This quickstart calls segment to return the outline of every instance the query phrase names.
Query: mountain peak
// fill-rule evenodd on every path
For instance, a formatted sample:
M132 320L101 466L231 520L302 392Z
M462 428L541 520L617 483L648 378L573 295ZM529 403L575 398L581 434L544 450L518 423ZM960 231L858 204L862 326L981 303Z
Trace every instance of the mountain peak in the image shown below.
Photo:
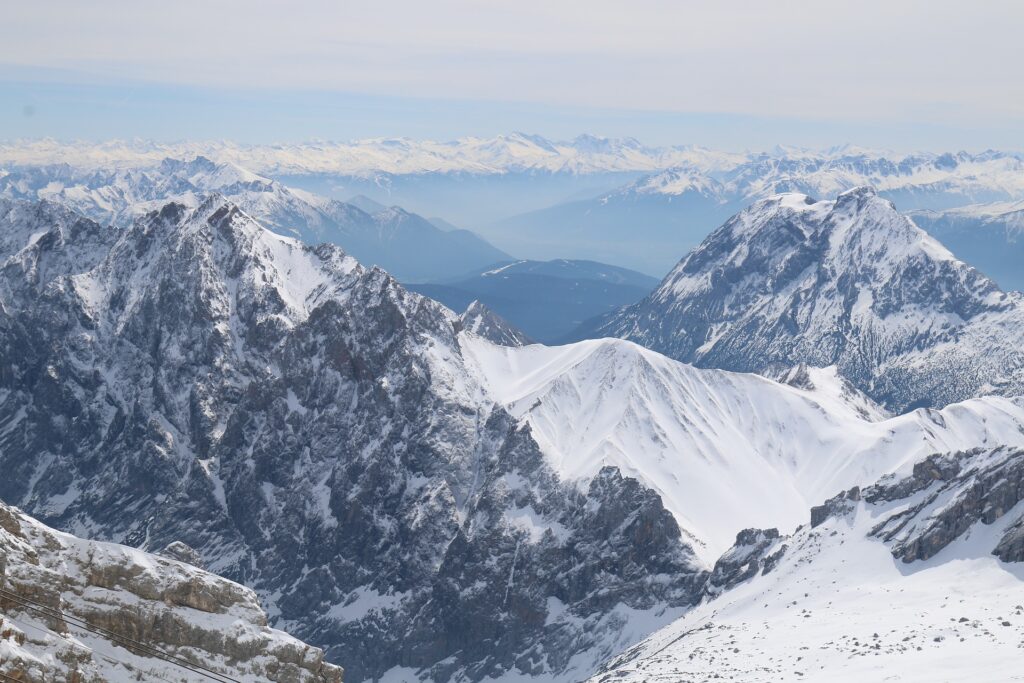
M191 160L187 160L179 158L165 157L160 163L159 167L162 172L171 173L183 170L187 170L191 172L205 171L209 172L215 170L218 166L218 164L206 156L198 155Z
M476 335L498 345L516 347L529 345L535 343L528 336L503 318L499 316L478 300L473 300L459 318L461 329Z
M852 198L860 199L870 197L875 197L878 195L877 191L873 186L867 185L863 185L852 188L839 194L836 201L847 201Z
M673 357L707 367L758 372L805 363L817 367L834 366L861 391L891 409L944 404L989 392L1005 393L1024 389L1024 372L1005 370L1021 366L1024 356L1016 346L1005 318L1024 319L1024 306L976 270L964 264L869 187L856 187L829 201L816 201L803 194L785 193L757 202L730 219L680 262L648 298L613 315L597 333L626 337ZM950 343L971 338L975 343Z

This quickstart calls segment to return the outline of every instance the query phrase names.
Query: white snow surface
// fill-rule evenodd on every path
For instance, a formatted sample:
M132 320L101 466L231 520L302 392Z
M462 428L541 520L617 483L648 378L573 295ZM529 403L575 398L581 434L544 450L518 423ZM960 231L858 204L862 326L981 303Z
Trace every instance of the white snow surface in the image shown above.
M1005 563L988 554L1007 524L1024 511L1022 504L988 527L980 522L930 560L905 565L894 559L883 542L866 537L885 511L861 503L853 515L832 519L780 542L790 546L778 567L698 606L680 619L609 662L590 683L678 683L716 679L761 683L795 680L836 683L862 683L866 681L1002 683L1024 679L1020 650L1024 637L1024 567Z
M655 490L693 542L698 555L710 564L729 547L740 529L778 527L784 534L808 520L810 507L851 486L871 484L884 474L907 471L916 461L932 453L999 444L1024 445L1024 400L988 397L951 405L939 411L925 409L886 419L882 411L864 411L865 398L852 393L829 371L813 370L814 389L800 389L755 375L702 369L680 363L627 341L603 339L556 347L534 345L518 348L497 346L475 336L461 335L462 351L494 399L531 427L532 433L553 466L565 478L586 483L602 466L611 465Z
M164 157L189 158L200 155L235 163L260 173L326 173L371 177L379 173L396 174L449 173L498 174L513 171L538 170L552 172L584 173L618 171L652 171L680 164L697 164L714 168L728 167L746 159L745 155L688 146L648 147L633 139L614 139L584 135L562 142L523 133L512 133L489 138L466 137L451 141L415 140L407 138L377 138L341 142L319 141L291 144L247 145L224 141L196 141L164 143L143 140L60 141L49 138L0 142L0 164L20 165L65 163L78 168L138 167L158 164Z

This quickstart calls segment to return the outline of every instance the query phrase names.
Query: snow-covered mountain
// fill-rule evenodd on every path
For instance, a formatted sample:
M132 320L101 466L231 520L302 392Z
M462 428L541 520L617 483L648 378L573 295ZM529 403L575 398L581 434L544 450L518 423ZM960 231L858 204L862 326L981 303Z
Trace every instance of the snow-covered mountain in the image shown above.
M866 681L871 680L928 681L1013 680L1019 676L1019 650L1024 631L1020 563L1024 558L1024 450L1001 447L935 455L921 462L904 478L889 478L863 490L853 489L814 509L811 524L790 536L751 529L738 534L736 545L715 565L707 601L670 626L609 662L591 681L662 683L719 677L755 683L784 680Z
M345 667L348 680L578 681L662 627L698 618L771 577L803 572L789 591L804 587L807 568L796 548L807 520L826 530L856 496L833 494L856 485L888 520L872 538L891 562L935 556L973 520L1000 522L995 547L1005 562L1018 562L1019 449L1024 448L1024 406L1019 398L987 397L895 416L864 394L843 366L823 369L778 361L766 377L694 368L626 341L602 339L553 348L529 344L479 305L461 316L404 288L379 268L366 268L332 244L310 246L268 230L225 197L214 194L192 206L170 203L115 231L54 202L0 201L0 498L66 531L194 561L256 590L273 624L315 645ZM899 318L940 337L944 326L990 320L987 336L959 330L930 354L961 354L952 340L986 339L987 362L998 363L1003 336L1020 329L1015 300L956 260L871 192L862 189L818 204L791 194L763 201L722 228L678 275L698 283L707 264L711 284L748 284L755 301L775 302L760 287L817 281L822 304L873 295L857 309L868 323L848 330L864 339L905 301L918 314ZM1002 574L985 573L994 601L1016 587ZM849 257L815 260L835 245ZM843 535L836 553L860 547ZM755 600L786 609L762 590ZM729 263L752 275L732 278ZM752 526L777 526L779 531L743 531ZM628 673L625 658L608 666Z
M589 675L603 659L678 615L695 600L706 572L655 493L607 467L585 482L562 482L529 432L493 400L461 348L464 320L432 301L406 291L380 269L366 269L333 245L308 246L266 230L225 198L214 195L193 208L171 203L121 231L111 230L56 203L0 201L0 497L64 530L161 552L172 547L195 553L211 570L251 587L259 593L273 624L324 648L354 682L390 674L400 679L474 680L503 675L555 680Z
M0 677L17 681L105 681L113 683L146 680L186 682L200 680L297 683L341 683L343 670L323 661L323 652L267 626L267 619L253 591L184 562L151 555L128 547L79 539L49 528L0 501Z
M153 168L81 170L65 165L16 168L0 178L0 198L57 201L97 221L125 228L139 217L172 201L195 208L208 193L217 192L279 234L295 237L312 244L327 242L338 244L367 264L379 264L397 277L414 281L448 277L510 258L468 230L442 230L426 219L393 206L369 214L355 206L289 187L246 170L230 162L216 163L202 156L188 161L166 158Z
M919 410L892 418L830 370L804 367L788 374L785 385L754 375L694 368L625 341L604 339L557 347L533 346L515 348L469 339L462 346L490 392L516 417L524 421L559 476L570 481L587 481L604 466L613 466L657 492L701 557L709 566L731 545L738 530L760 524L790 531L807 520L807 509L839 490L871 484L884 474L904 471L927 455L997 444L1024 446L1024 401L991 397L949 406L941 411Z
M1024 392L1024 354L1018 340L1024 325L1024 300L1019 293L1005 293L983 275L958 259L869 188L856 188L831 201L816 201L800 194L784 194L757 202L728 221L681 261L649 297L596 323L587 335L623 337L680 360L706 367L758 372L804 363L814 366L837 366L840 373L872 398L898 410L920 405L942 405L984 394L1018 395Z

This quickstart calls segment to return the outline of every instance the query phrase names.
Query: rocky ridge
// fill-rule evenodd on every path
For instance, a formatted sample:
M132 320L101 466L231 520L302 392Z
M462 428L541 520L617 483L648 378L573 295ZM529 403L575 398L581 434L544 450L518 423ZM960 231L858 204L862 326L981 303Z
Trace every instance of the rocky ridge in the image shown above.
M183 563L162 559L128 547L82 540L48 528L10 506L0 503L0 672L12 680L76 682L147 680L180 681L211 680L340 683L343 670L324 661L323 652L270 627L253 591Z
M973 680L981 669L994 680L1011 680L1016 673L1020 639L1024 634L1024 608L1020 603L1021 526L1024 509L1019 471L1024 458L1021 449L997 447L936 454L917 462L910 473L885 477L876 484L843 492L812 511L812 521L786 537L773 530L747 529L738 535L736 545L721 557L708 581L707 599L673 624L607 662L592 682L639 681L656 683L724 676L755 682L797 679L855 682L895 675L920 680Z

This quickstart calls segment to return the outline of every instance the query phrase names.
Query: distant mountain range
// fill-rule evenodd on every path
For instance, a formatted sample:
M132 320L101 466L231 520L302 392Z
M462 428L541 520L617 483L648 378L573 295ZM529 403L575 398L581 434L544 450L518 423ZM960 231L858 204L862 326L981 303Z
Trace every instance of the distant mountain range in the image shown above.
M944 210L920 210L909 213L917 224L934 236L960 258L974 265L1005 288L1024 292L1024 200L1020 201L979 204Z
M551 261L518 261L494 264L488 268L444 281L421 284L407 285L410 289L430 297L457 311L464 310L472 301L479 301L535 340L546 343L555 343L563 340L585 321L641 299L657 285L657 280L637 272L597 262L559 259Z
M379 265L398 277L412 281L446 277L510 257L470 231L444 229L421 217L397 207L382 208L366 200L363 205L371 211L286 186L228 162L216 163L202 156L186 161L166 158L153 167L106 170L82 170L65 165L24 167L0 174L0 197L15 199L46 199L64 204L97 221L125 228L141 215L174 201L194 208L212 191L228 198L280 234L296 237L310 244L327 242L339 245L368 264Z
M654 171L683 163L709 165L733 163L744 156L687 146L651 147L631 138L614 139L584 134L568 141L557 141L519 132L487 138L469 137L447 142L401 138L381 138L342 142L321 141L295 144L249 145L227 142L162 143L142 140L95 142L64 142L51 139L23 140L0 143L0 165L33 165L66 163L77 168L98 168L156 166L166 157L183 158L206 156L239 165L269 175L323 174L360 177L436 174L500 174L525 171L581 174L636 171Z
M1009 288L1019 288L999 252L1007 246L1014 252L1013 229L1000 231L998 213L1007 213L1006 220L1013 225L1013 201L1024 199L1024 163L1019 156L994 152L979 154L924 154L894 157L859 151L838 151L822 155L789 151L749 157L731 167L695 164L676 167L642 177L612 191L584 199L576 199L502 219L481 229L493 240L528 258L544 258L573 252L577 257L608 261L660 276L671 267L674 257L694 247L727 218L754 201L782 192L797 192L813 196L832 196L857 186L870 185L921 220L923 226L949 245L958 255L987 272ZM979 203L1001 202L988 209L988 222L965 220L971 209L952 208ZM970 240L975 227L985 249Z
M563 142L515 132L490 138L470 137L448 142L401 138L271 145L244 145L227 142L188 142L172 144L138 141L60 143L49 139L0 143L0 167L12 172L30 166L65 164L77 172L159 168L164 158L191 159L198 155L243 168L297 190L342 201L362 194L363 208L400 206L413 215L445 217L430 222L445 231L456 225L468 227L503 252L531 260L588 259L630 268L660 278L671 268L677 256L694 247L721 222L754 201L782 192L797 192L817 197L833 196L857 186L870 185L916 218L959 256L998 281L1004 288L1021 288L1012 268L1018 244L993 216L966 218L960 210L972 205L1009 206L1024 199L1024 156L1002 151L897 153L844 146L817 151L781 146L762 152L724 152L692 146L649 146L632 139L614 139L585 135ZM433 275L410 260L380 264L407 282L453 277L459 269ZM344 245L369 264L383 259L372 238L373 248ZM460 269L465 272L503 259L495 257ZM474 239L472 259L484 248ZM448 242L431 238L417 246ZM954 210L947 219L929 216ZM327 217L327 224L345 219Z

